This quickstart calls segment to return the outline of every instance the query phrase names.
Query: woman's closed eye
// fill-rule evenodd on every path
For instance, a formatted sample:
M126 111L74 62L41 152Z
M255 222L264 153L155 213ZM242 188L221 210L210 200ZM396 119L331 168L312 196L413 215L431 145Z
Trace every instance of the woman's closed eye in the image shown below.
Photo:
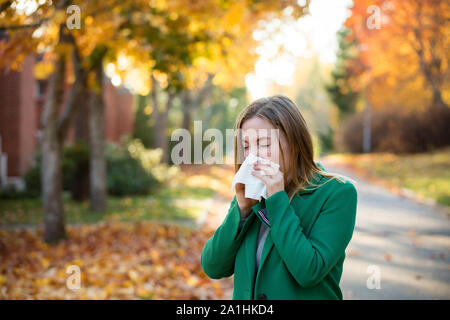
M257 146L259 147L268 147L271 145L269 144L266 144L262 145ZM244 150L248 150L250 148L248 146L244 146Z

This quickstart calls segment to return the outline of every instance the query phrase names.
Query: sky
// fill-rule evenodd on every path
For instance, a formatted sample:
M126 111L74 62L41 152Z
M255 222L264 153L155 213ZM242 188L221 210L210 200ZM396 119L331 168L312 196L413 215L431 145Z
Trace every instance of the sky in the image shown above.
M267 95L268 89L271 83L289 86L292 82L295 71L296 60L300 58L306 58L317 55L321 63L334 63L337 46L336 34L349 14L348 8L352 5L352 0L311 0L309 14L297 20L289 19L289 9L285 9L286 22L276 19L266 24L261 23L261 29L254 31L253 36L260 44L256 52L260 56L255 65L255 71L246 75L246 85L252 99L256 99ZM285 50L280 53L277 49L281 47Z

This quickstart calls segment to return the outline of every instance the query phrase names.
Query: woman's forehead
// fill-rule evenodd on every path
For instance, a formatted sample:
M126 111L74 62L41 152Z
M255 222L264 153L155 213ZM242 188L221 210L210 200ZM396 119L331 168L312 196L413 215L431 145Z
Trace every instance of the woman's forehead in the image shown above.
M280 130L278 129L272 129L274 128L268 129L261 128L259 129L253 129L241 130L241 140L244 142L254 142L263 140L274 141L276 142L278 139Z
M239 128L241 140L244 142L249 142L258 141L263 139L267 139L272 141L278 139L278 137L282 136L280 129L274 127L270 122L265 119L258 117L253 117L253 118L246 120L242 125L240 130Z
M275 127L267 120L260 117L254 117L247 120L243 123L241 127L243 131L245 131L251 129L257 130L258 129L275 129Z

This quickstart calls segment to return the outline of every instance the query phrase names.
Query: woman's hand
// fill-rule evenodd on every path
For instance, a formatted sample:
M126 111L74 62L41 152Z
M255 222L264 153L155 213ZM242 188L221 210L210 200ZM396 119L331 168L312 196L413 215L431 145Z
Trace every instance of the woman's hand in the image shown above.
M262 180L266 184L267 190L267 198L274 194L280 191L284 190L284 176L280 169L270 165L270 163L263 163L258 161L254 163L254 169L257 171L252 172L252 175Z
M242 219L246 218L250 213L253 206L257 203L258 203L258 200L253 199L249 198L245 198L245 185L241 183L236 183L235 187L236 193L236 199L238 203Z

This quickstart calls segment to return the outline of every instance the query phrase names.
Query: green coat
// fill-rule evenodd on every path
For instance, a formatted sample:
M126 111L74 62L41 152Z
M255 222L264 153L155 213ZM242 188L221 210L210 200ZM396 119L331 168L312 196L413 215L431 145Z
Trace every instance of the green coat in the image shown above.
M231 202L227 215L212 237L206 242L201 257L201 264L204 271L210 278L218 279L234 275L234 287L232 299L244 300L261 299L342 299L342 293L339 286L345 255L345 250L352 236L355 223L357 204L357 191L353 184L347 180L343 183L333 179L316 189L312 189L314 183L322 183L327 180L324 176L316 174L311 184L295 195L290 203L286 191L280 191L254 205L251 214L239 232L240 212L235 195ZM265 242L258 271L255 273L255 259L258 234L261 223L265 223L257 212L262 208L264 203L271 228ZM322 164L317 163L322 170Z

